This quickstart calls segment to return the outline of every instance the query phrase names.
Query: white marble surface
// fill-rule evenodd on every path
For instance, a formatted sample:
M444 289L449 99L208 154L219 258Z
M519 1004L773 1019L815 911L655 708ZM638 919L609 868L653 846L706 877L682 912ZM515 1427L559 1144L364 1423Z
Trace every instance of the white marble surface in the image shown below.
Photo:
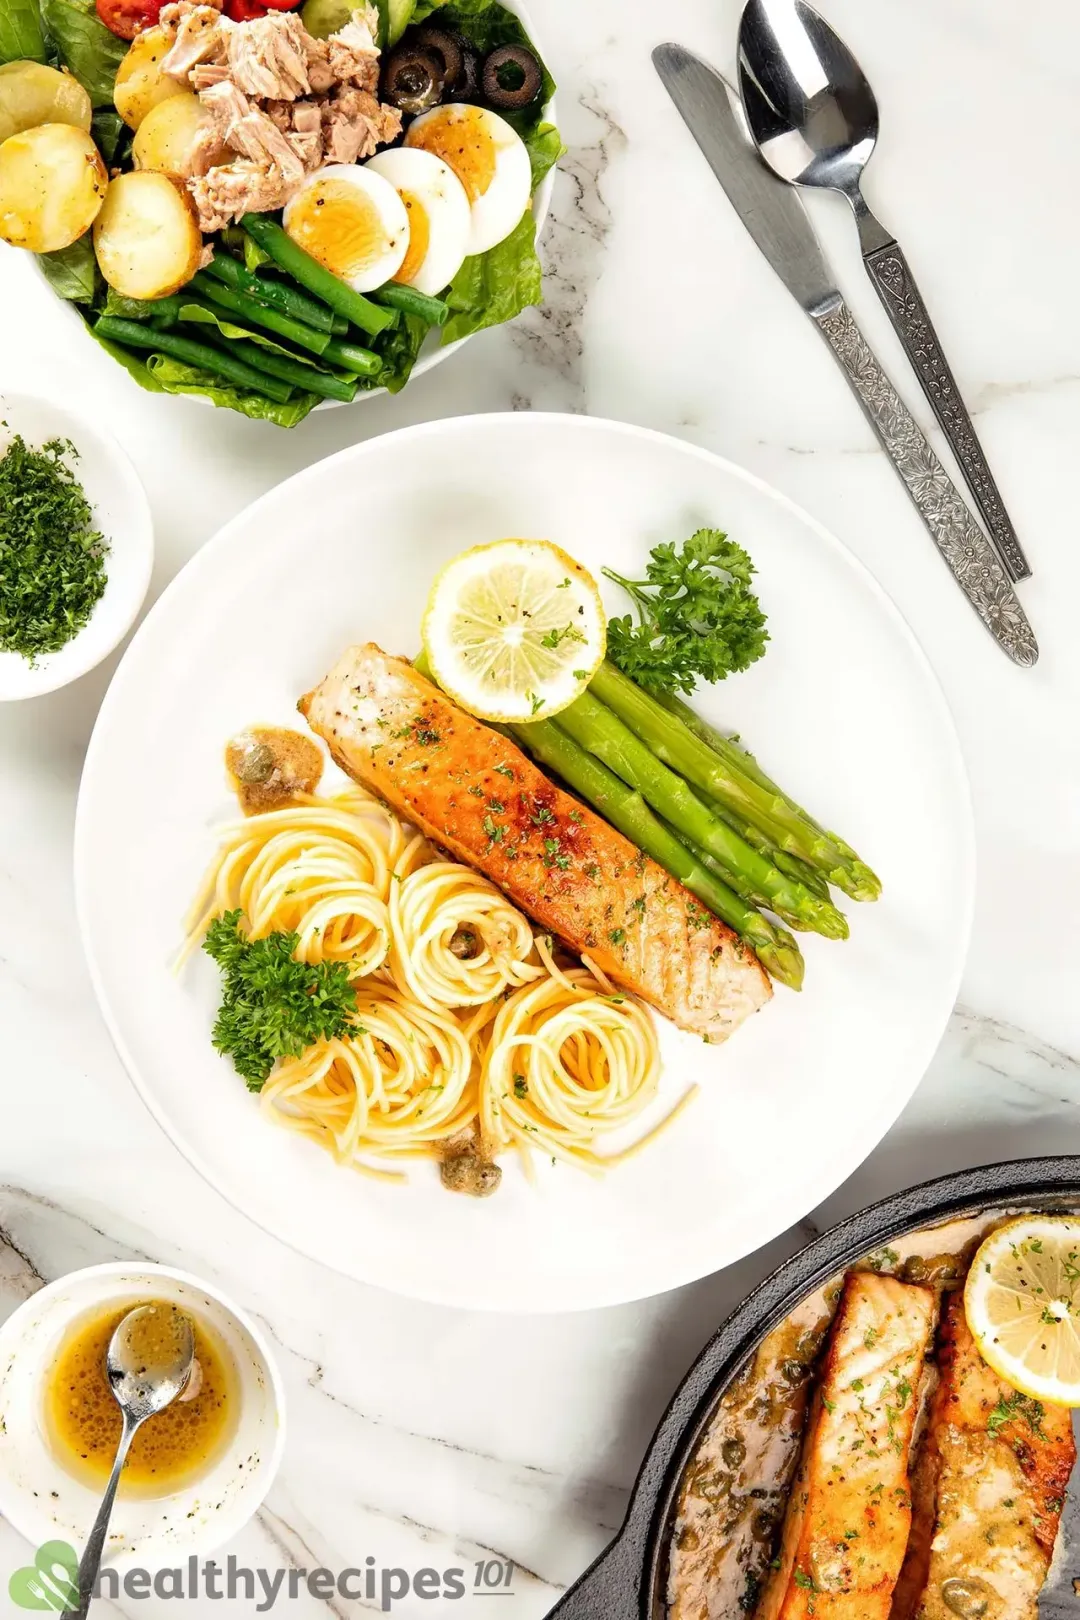
M540 1615L614 1532L649 1433L685 1366L728 1307L807 1231L890 1190L953 1167L1043 1151L1080 1151L1080 955L1074 919L1080 894L1080 641L1074 628L1080 583L1074 480L1080 429L1080 325L1076 318L1075 154L1080 140L1080 19L1071 0L1042 0L1035 13L998 0L822 0L875 79L885 129L867 192L908 250L1036 572L1022 591L1044 648L1037 672L1021 673L996 652L946 576L824 348L757 256L653 78L648 51L663 35L679 37L728 66L738 0L533 1L562 90L562 121L570 145L547 238L549 307L512 330L485 337L399 399L316 416L290 435L143 393L66 323L14 253L0 255L0 386L46 388L109 417L147 482L158 522L157 592L220 523L283 476L357 438L446 413L532 407L617 416L682 435L738 460L809 507L873 569L915 627L949 694L970 766L978 822L980 898L962 1005L915 1100L876 1155L801 1228L727 1273L646 1304L556 1320L490 1319L405 1303L330 1275L266 1239L198 1179L145 1113L114 1057L90 993L72 913L70 842L80 762L109 667L54 697L0 711L0 1316L44 1279L93 1260L139 1254L183 1265L221 1283L258 1315L277 1342L291 1399L292 1430L283 1471L265 1512L232 1549L246 1563L453 1565L496 1554L514 1559L516 1620ZM813 208L845 289L922 421L928 418L861 270L842 204L821 198ZM305 1598L278 1606L299 1617L358 1614L363 1604ZM27 1551L9 1526L0 1526L0 1585ZM396 1613L473 1613L477 1598L396 1605ZM192 1616L254 1613L253 1601L188 1603ZM124 1599L116 1612L159 1618L175 1604Z

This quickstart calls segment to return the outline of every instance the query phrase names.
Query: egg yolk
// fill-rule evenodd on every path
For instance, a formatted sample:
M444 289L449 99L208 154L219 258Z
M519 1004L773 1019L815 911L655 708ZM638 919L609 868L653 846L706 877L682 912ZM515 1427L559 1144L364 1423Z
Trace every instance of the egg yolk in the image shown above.
M408 215L410 230L409 247L401 267L394 280L408 285L419 272L429 252L431 231L429 216L420 198L408 191L401 189L400 194Z
M335 274L347 280L365 271L375 262L393 250L395 243L371 198L357 186L339 179L327 179L314 184L296 198L290 208L287 223L288 234L308 253Z
M495 177L496 169L496 146L486 122L482 109L470 107L461 112L451 112L450 108L438 113L410 129L406 144L426 150L443 160L457 176L465 190L470 202L474 203L488 191Z

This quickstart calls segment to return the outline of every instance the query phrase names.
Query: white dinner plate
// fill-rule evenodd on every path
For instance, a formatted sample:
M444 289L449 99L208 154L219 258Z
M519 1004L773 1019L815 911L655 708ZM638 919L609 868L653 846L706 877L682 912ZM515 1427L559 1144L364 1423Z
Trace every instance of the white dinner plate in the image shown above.
M160 1124L205 1177L257 1223L300 1251L358 1279L410 1295L471 1308L549 1312L611 1304L669 1289L740 1259L805 1214L855 1170L906 1104L931 1059L955 1001L973 913L973 834L968 788L954 728L937 681L906 624L871 577L837 541L791 503L731 464L678 441L628 426L570 416L515 414L440 421L354 446L286 481L224 527L172 583L139 630L107 693L88 753L77 812L76 879L81 926L97 995L124 1064ZM443 1191L432 1165L417 1166L406 1187L376 1182L336 1166L319 1148L266 1122L242 1082L209 1045L218 972L205 957L173 976L182 919L211 851L214 825L235 812L221 762L227 738L252 723L300 723L294 707L352 641L375 639L392 653L414 653L427 590L439 567L463 547L509 535L552 538L599 575L602 563L639 576L654 544L682 540L701 524L724 527L753 554L772 638L766 657L750 671L696 697L702 713L739 733L791 793L857 848L884 880L877 905L849 905L852 939L844 945L805 935L806 989L798 996L784 989L722 1048L661 1025L664 1110L696 1081L701 1092L657 1143L601 1180L544 1162L532 1186L510 1158L497 1196L481 1202ZM604 587L611 611L625 607L616 588Z

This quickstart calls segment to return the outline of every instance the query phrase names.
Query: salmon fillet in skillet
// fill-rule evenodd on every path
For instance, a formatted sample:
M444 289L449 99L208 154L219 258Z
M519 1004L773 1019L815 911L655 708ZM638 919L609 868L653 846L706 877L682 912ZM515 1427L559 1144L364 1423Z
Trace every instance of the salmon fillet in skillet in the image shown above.
M927 1432L913 1480L914 1519L908 1552L892 1611L893 1620L954 1620L959 1610L947 1602L950 1580L971 1587L972 1610L991 1620L1037 1620L1039 1594L1046 1579L1055 1544L1068 1481L1076 1456L1070 1411L1021 1397L983 1361L966 1322L962 1293L953 1294L945 1310L938 1353L940 1383L934 1397Z
M935 1299L931 1291L870 1273L853 1273L847 1279L834 1324L785 1523L779 1559L756 1611L758 1620L887 1620L906 1548L911 1518L908 1460L926 1351L933 1331Z
M592 811L555 786L511 741L465 713L404 661L370 644L351 648L318 687L298 706L344 772L385 800L440 845L490 878L535 921L579 953L584 952L615 982L650 1003L680 1027L719 1042L771 997L769 980L756 958L729 928L703 909L691 894Z

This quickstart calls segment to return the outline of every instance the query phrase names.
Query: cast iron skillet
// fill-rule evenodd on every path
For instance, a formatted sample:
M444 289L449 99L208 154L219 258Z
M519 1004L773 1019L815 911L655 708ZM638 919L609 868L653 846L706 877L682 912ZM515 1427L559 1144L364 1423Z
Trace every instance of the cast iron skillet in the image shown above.
M663 1620L668 1539L678 1487L686 1466L719 1399L769 1332L802 1300L835 1275L890 1240L951 1219L1000 1209L1073 1210L1080 1202L1080 1155L1012 1161L949 1174L892 1196L848 1218L813 1241L774 1272L729 1317L691 1368L658 1426L637 1479L624 1525L611 1545L550 1612L551 1620Z

